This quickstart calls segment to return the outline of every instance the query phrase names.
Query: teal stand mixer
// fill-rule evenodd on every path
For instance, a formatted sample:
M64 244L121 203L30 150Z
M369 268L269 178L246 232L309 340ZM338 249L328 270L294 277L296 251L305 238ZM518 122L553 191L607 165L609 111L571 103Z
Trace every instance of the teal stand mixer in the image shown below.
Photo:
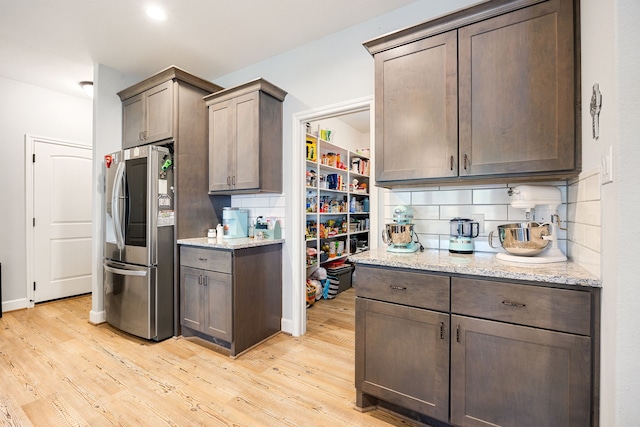
M411 222L413 218L412 208L402 205L394 207L393 214L393 222L386 224L382 232L382 240L387 246L387 252L404 253L411 253L416 252L419 248L422 252L424 248L420 243L417 235L414 231L414 226Z

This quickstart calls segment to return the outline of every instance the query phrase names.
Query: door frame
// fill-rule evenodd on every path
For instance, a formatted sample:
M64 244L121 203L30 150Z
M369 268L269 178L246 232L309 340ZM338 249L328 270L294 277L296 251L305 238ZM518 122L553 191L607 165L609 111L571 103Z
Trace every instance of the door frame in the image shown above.
M305 192L304 179L297 177L304 177L305 163L305 122L334 118L342 115L370 110L370 139L373 143L375 125L373 95L329 106L312 109L293 114L292 127L293 155L292 188L292 221L287 220L288 225L291 224L291 240L287 239L291 243L292 263L292 326L292 336L300 336L305 334L307 321L306 312L306 268L304 220L305 216ZM378 191L370 191L370 212L377 212L378 200ZM377 230L377 214L374 219L370 217L370 230ZM370 143L371 153L370 159L373 159L374 151L374 145ZM374 170L370 169L370 177L374 178ZM373 240L370 235L370 248Z
M34 268L34 229L33 225L34 211L34 165L33 158L36 142L89 150L93 157L93 150L91 146L83 144L27 134L25 134L25 197L26 201L25 212L25 231L26 253L26 290L27 304L26 308L33 308L35 304L35 293L33 288Z

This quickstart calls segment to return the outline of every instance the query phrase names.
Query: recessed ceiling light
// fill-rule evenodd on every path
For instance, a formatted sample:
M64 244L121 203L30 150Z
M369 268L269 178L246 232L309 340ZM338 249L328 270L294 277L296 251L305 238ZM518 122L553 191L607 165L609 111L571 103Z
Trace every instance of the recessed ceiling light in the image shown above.
M79 84L85 92L86 94L92 98L93 98L93 82L89 81L83 81L79 83Z
M157 6L148 6L146 9L146 14L151 18L158 21L164 21L168 18L164 10Z

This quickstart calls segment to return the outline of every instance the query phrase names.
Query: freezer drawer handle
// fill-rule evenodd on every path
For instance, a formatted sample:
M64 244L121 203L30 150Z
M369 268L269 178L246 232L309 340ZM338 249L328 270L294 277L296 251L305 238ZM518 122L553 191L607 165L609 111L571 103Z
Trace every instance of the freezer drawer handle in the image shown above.
M104 267L106 271L113 273L124 275L133 276L146 276L146 271L132 270L121 269L110 267L105 265Z

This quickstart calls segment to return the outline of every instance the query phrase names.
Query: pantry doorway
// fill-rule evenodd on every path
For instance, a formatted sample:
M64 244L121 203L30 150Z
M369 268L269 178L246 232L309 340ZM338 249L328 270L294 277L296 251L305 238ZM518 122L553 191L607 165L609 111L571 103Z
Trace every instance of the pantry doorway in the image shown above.
M293 125L293 176L300 178L293 180L293 195L291 202L294 207L292 216L293 222L290 227L292 238L292 290L291 300L292 308L292 335L297 336L306 334L307 313L306 296L306 279L312 270L307 266L306 211L306 186L305 181L307 157L306 150L306 143L308 126L314 127L337 127L335 142L339 141L342 126L347 126L363 134L370 149L371 168L370 168L371 186L369 190L369 228L370 232L369 247L374 248L378 246L377 236L379 212L379 189L374 186L373 137L374 124L373 113L373 97L366 97L347 102L310 110L294 114ZM346 147L354 151L356 146Z

